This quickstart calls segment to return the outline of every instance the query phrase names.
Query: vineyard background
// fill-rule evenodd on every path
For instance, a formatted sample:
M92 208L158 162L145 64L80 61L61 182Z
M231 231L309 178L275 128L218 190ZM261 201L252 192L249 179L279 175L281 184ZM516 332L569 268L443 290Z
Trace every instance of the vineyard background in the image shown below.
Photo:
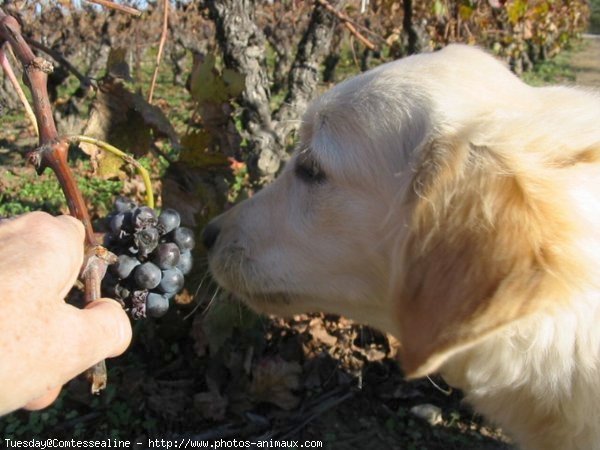
M48 83L57 123L62 134L84 134L100 138L134 154L151 173L158 204L182 210L185 224L199 230L214 215L268 183L282 167L293 144L299 117L312 97L351 75L396 58L458 42L481 45L502 58L529 83L574 82L577 75L571 63L582 52L581 32L600 30L600 1L448 0L262 1L258 0L172 1L169 5L169 33L152 102L148 98L162 26L163 2L128 2L144 12L140 18L78 1L2 1L0 7L18 18L31 45L56 65ZM440 378L405 382L394 358L396 345L381 333L337 317L318 314L297 316L292 320L257 316L207 280L205 259L199 250L196 267L176 305L164 319L135 322L133 347L122 357L109 361L109 387L101 396L91 397L86 382L74 379L53 406L38 413L19 412L0 418L0 437L119 438L142 442L145 438L190 437L201 439L275 439L324 440L326 448L479 449L511 448L501 431L483 423ZM34 210L67 213L65 202L53 175L37 176L25 162L25 153L36 146L37 139L5 75L0 76L0 218ZM124 194L143 201L143 185L125 164L87 147L71 150L71 161L99 232L115 195ZM423 403L436 405L442 415L422 419L410 409Z

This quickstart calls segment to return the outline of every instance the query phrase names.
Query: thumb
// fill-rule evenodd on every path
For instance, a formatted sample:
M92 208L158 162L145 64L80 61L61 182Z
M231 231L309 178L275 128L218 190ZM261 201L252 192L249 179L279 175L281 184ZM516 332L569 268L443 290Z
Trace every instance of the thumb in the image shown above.
M101 299L90 304L83 310L67 304L60 305L58 311L51 307L47 310L41 311L31 320L34 324L19 331L28 336L28 339L14 340L6 358L13 366L8 370L0 370L0 378L5 386L9 386L11 391L6 394L5 406L0 400L0 414L3 413L2 405L6 412L19 407L24 403L30 402L28 406L34 408L44 406L52 401L53 397L62 385L103 359L120 355L129 346L132 336L132 329L126 313L116 301L108 299Z
M100 299L87 305L85 309L80 309L64 303L62 313L57 318L55 324L63 328L61 333L56 332L52 347L48 348L47 356L50 357L50 353L56 353L55 358L63 361L62 372L63 383L104 359L117 356L124 352L130 344L132 333L130 322L124 310L116 301L109 299Z
M80 320L85 331L86 337L81 341L86 342L91 347L90 352L97 354L98 361L107 358L115 357L123 353L128 347L132 338L132 330L130 321L124 310L116 301L109 299L100 299L90 303L82 310L76 310L76 314L80 315Z

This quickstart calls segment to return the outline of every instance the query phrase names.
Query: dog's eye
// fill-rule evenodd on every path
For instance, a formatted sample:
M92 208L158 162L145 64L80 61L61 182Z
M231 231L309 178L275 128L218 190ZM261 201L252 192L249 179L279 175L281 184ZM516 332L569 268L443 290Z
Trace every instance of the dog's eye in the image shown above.
M317 162L307 153L300 153L296 161L295 167L294 169L297 176L306 183L315 184L321 183L325 181L325 174Z

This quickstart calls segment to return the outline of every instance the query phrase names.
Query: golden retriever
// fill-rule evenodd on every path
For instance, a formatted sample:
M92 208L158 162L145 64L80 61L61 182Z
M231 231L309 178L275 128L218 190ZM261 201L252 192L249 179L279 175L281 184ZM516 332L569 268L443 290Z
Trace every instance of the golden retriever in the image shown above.
M593 93L569 87L529 87L494 58L474 47L452 45L438 52L417 55L387 64L343 82L313 102L303 118L297 150L276 182L211 222L203 234L215 280L259 311L286 316L302 312L319 311L340 314L390 333L401 342L401 363L409 378L440 372L451 385L461 388L474 408L505 429L524 449L600 449L600 98Z

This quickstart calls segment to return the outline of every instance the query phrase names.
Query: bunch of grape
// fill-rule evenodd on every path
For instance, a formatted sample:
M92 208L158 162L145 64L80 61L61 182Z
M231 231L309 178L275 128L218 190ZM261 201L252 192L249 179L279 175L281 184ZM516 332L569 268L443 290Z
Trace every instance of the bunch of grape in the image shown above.
M166 313L171 299L183 288L185 275L192 269L192 250L195 244L194 234L190 229L180 226L180 216L174 209L165 209L158 215L152 208L145 206L138 207L135 203L124 197L120 197L115 200L114 210L107 218L109 225L109 232L105 235L104 244L106 248L118 256L118 262L110 266L102 284L103 295L115 298L121 301L129 311L133 318L160 317Z

